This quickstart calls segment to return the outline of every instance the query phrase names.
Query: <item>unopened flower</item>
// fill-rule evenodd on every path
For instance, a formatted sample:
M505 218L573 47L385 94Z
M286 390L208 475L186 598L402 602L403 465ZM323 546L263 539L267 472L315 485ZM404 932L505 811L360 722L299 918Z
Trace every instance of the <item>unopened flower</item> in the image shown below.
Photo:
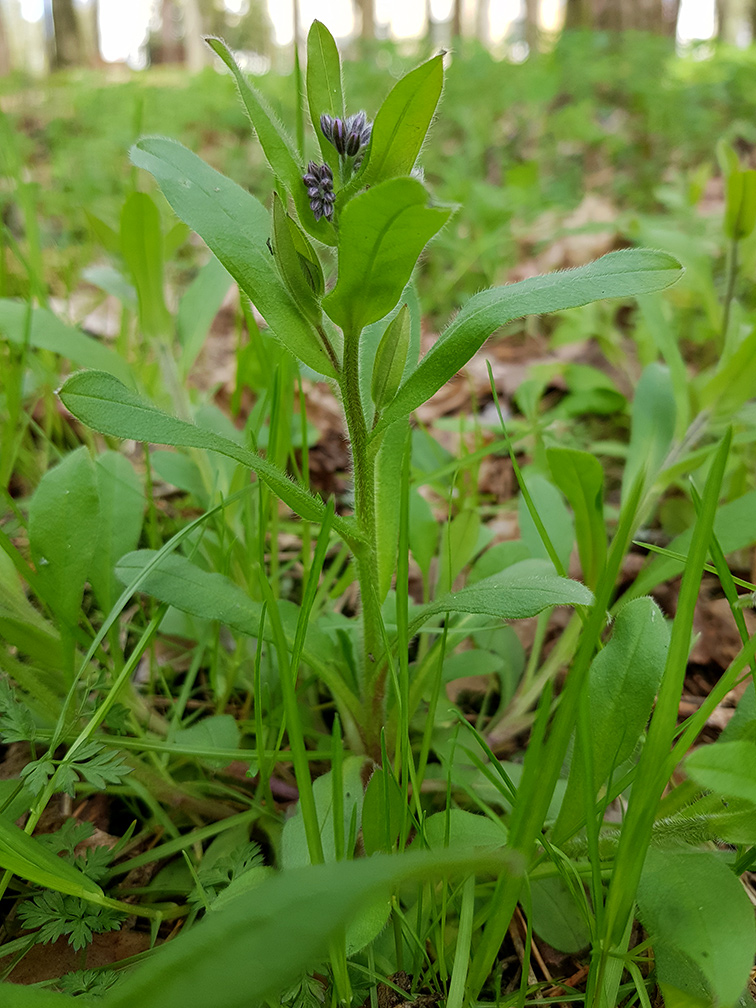
M323 134L326 138L336 149L341 156L353 157L365 148L370 140L373 125L368 120L365 112L361 111L342 120L326 114L321 116L320 123Z
M336 197L333 188L333 177L331 169L327 164L318 165L314 162L310 161L306 172L303 177L303 182L307 189L310 205L316 221L324 217L330 221L333 216L333 206Z

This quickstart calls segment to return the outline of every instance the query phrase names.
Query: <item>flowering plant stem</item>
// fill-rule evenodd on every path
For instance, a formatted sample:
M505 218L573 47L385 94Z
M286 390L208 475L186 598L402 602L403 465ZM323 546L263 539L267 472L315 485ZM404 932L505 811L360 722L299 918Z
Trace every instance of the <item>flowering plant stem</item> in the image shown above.
M361 330L344 333L344 365L339 379L352 456L355 517L364 540L356 550L357 569L362 609L362 643L361 670L365 710L362 724L363 742L367 753L377 760L380 756L380 732L383 722L383 677L375 659L381 652L381 611L375 587L375 574L377 566L377 523L375 481L375 449L368 436L368 428L361 398L359 372L359 349Z

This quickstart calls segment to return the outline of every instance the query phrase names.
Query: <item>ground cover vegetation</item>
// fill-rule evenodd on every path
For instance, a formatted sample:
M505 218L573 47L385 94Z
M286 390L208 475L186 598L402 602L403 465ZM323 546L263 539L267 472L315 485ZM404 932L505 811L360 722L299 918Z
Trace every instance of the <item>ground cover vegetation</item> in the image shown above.
M220 39L207 40L228 71L178 88L61 81L57 119L4 99L1 292L0 730L5 749L0 788L1 991L8 1005L66 1005L74 995L106 1005L543 1005L748 1005L756 932L747 884L756 860L756 710L751 546L756 542L753 395L756 174L750 167L752 53L696 63L660 56L659 41L566 35L555 52L514 67L475 50L445 69L443 54L412 63L385 47L373 66L342 63L326 27L313 23L301 74L251 83ZM323 420L341 409L344 425L324 449ZM701 621L720 613L713 642ZM79 109L72 138L61 113ZM52 942L61 959L36 958Z

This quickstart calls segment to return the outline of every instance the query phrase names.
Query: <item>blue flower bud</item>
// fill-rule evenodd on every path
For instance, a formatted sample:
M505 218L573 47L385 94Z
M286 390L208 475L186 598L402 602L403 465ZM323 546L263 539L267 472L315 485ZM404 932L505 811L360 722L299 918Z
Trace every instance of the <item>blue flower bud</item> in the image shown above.
M317 221L324 217L330 221L333 216L333 205L335 201L335 194L333 190L333 175L330 167L326 164L318 165L314 161L310 161L302 178L303 182L306 187L311 209Z

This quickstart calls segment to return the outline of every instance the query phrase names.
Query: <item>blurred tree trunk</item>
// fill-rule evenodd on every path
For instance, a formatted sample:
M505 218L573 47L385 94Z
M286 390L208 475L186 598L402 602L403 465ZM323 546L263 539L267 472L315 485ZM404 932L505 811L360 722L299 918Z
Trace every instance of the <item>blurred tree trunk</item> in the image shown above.
M54 35L53 41L54 49L51 65L56 69L81 65L84 61L83 46L75 9L72 0L52 0L51 10Z
M717 40L736 46L741 40L745 30L750 29L752 40L756 26L756 0L716 0Z
M463 0L453 0L451 24L451 32L452 40L458 40L462 35L462 6Z
M205 32L202 15L198 0L179 0L182 14L185 63L189 72L199 72L209 61L209 50L203 39Z
M491 0L477 0L475 11L475 37L483 46L488 45L490 29L490 8Z
M357 6L360 16L360 37L363 42L369 41L375 39L375 0L356 0Z
M540 13L540 0L525 0L525 39L530 53L536 53L539 47L540 31L539 17Z
M635 30L647 31L662 35L675 36L680 0L567 0L565 27L612 31Z
M565 19L565 29L587 29L593 27L592 20L591 0L567 0Z
M183 61L183 55L184 51L179 32L180 14L175 0L161 0L160 13L159 41L156 50L152 56L152 63L179 63Z
M0 0L0 76L7 76L12 70L8 30L6 24L6 19L4 14L2 0Z
M92 67L101 66L103 61L100 53L99 36L99 0L88 0L86 6L78 10L79 26L82 45L82 51L86 64Z

